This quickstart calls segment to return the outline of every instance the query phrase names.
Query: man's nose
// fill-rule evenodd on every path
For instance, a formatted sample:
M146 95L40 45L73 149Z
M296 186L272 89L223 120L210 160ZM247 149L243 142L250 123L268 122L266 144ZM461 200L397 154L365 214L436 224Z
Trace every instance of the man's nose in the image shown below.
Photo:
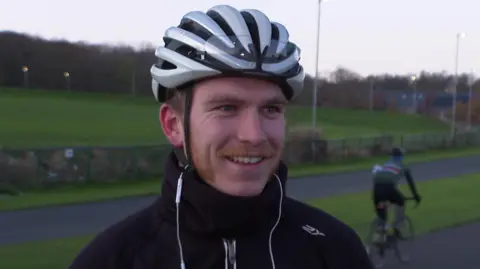
M263 143L267 138L265 133L261 115L256 111L247 111L240 119L237 128L237 136L239 140L243 142L247 142L254 145Z

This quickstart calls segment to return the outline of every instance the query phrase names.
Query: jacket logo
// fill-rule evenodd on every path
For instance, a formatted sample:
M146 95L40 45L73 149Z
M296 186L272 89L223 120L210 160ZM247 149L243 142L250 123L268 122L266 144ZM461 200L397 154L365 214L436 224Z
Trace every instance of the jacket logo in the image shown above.
M306 225L302 226L302 229L307 232L311 234L311 235L318 236L326 236L325 234L321 232L317 229L309 225Z

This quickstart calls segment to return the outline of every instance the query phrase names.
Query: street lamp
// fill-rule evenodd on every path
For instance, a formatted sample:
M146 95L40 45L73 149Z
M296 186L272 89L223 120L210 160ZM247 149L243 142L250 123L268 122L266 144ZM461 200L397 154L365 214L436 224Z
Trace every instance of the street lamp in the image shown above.
M24 88L28 88L28 72L29 70L27 66L23 66L22 68L23 76L23 84Z
M417 114L417 89L416 85L417 77L414 75L410 77L410 82L413 88L413 101L414 113Z
M451 138L453 139L455 135L456 115L457 92L458 80L458 70L459 60L460 44L460 40L466 36L465 33L461 32L456 34L456 44L455 65L455 75L453 95L452 102L452 107L451 134Z
M468 79L468 88L469 92L468 96L469 96L468 102L467 121L468 130L472 129L471 128L471 116L472 110L471 106L472 106L473 87L473 86L475 82L475 75L473 67L471 70L471 74L469 74Z
M315 67L315 73L313 87L313 101L312 122L312 135L316 134L315 133L316 123L316 118L317 96L318 79L319 67L319 52L320 40L321 18L321 12L322 0L318 0L318 4L317 17L316 41L316 46Z
M375 81L375 76L374 78L373 76L368 79L369 85L369 108L370 112L373 112L374 108L374 99Z
M70 91L70 73L68 72L64 72L64 74L63 74L66 80L67 90Z
M319 76L318 78L319 68L319 56L320 40L321 18L321 10L322 4L323 2L327 2L327 0L316 0L318 1L317 20L316 47L315 68L315 73L313 87L313 98L312 121L312 149L314 157L315 159L315 142L316 126L317 100L318 82Z

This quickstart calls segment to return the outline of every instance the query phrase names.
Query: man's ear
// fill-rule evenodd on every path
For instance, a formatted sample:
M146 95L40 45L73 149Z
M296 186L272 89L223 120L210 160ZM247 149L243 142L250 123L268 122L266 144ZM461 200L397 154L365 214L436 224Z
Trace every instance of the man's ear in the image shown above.
M159 112L159 120L165 135L172 145L177 148L183 147L184 141L184 135L183 124L182 116L169 105L165 103L161 105Z

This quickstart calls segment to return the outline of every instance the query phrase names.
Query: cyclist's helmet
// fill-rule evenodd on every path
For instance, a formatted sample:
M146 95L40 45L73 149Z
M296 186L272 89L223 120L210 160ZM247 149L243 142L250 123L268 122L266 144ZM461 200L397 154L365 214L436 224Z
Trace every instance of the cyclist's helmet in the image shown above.
M404 149L403 149L399 147L394 147L389 154L390 155L396 157L403 157L405 153Z
M182 89L182 86L206 79L221 76L231 76L252 77L272 80L281 86L287 99L291 100L299 94L303 88L305 76L303 68L299 63L300 57L300 49L289 40L289 34L285 26L277 22L273 22L261 11L253 9L238 10L228 5L217 5L205 12L197 11L190 12L183 16L178 26L167 29L163 38L165 44L157 48L155 54L158 61L151 67L152 89L155 99L160 102L165 101L167 89Z

